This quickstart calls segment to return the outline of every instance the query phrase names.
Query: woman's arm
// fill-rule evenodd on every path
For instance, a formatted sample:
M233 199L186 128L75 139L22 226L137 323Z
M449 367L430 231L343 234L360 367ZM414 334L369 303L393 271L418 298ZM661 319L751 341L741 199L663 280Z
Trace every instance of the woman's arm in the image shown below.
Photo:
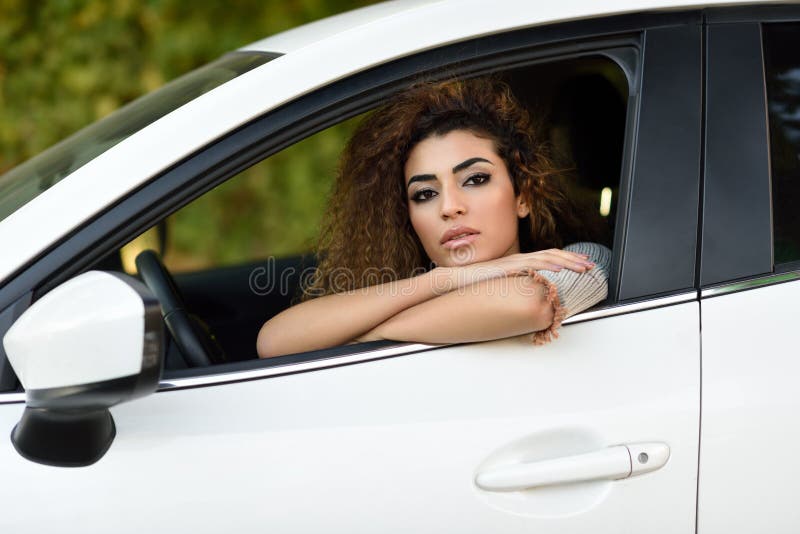
M545 285L527 276L515 276L506 278L482 281L465 288L459 289L404 310L357 339L362 342L386 339L427 343L448 343L484 341L519 335L547 328L554 322L554 307L548 299L549 290Z
M544 269L526 276L514 276L484 281L452 292L407 309L358 338L356 342L387 339L428 343L449 343L491 340L534 332L533 343L540 344L550 341L563 319L586 309L606 298L608 290L608 273L611 261L611 250L597 243L579 242L569 246L564 250L584 255L596 262L592 268L583 272L573 269Z
M347 343L371 330L404 311L454 290L471 286L478 280L488 280L502 278L532 269L544 269L559 270L564 267L583 273L588 267L584 255L553 249L524 254L518 254L486 262L460 267L440 267L416 277L369 287L346 293L332 294L304 302L280 313L265 323L258 334L257 345L258 356L262 358L320 349Z
M349 292L328 295L303 302L284 311L267 321L260 330L257 341L258 357L263 358L320 349L343 344L400 312L439 295L447 290L447 280L450 272L435 269L419 276L369 287ZM441 285L446 289L436 289Z

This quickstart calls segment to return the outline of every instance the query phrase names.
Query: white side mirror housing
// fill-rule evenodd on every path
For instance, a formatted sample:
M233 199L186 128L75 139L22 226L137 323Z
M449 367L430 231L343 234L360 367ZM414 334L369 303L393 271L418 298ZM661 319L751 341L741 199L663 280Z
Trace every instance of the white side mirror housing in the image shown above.
M115 434L114 423L108 408L118 403L151 393L157 388L163 359L163 324L158 302L146 286L132 277L115 273L91 271L71 279L36 301L10 328L2 340L9 360L26 392L26 408L21 420L12 433L12 442L20 454L33 461L50 465L71 466L89 465L102 457L110 446Z

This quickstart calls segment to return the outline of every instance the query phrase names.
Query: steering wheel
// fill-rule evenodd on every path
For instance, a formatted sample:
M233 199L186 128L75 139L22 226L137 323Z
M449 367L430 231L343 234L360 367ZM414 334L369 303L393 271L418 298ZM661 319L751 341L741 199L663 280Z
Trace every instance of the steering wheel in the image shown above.
M171 274L167 270L157 253L152 250L145 250L136 257L135 262L138 271L146 285L151 289L159 301L165 323L184 359L189 367L201 367L226 361L224 353L213 335L197 317L189 313Z

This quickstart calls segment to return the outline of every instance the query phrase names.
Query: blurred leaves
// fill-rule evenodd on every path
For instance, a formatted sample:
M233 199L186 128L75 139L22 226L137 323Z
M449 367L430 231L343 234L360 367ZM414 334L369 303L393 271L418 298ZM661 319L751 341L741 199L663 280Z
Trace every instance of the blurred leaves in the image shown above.
M359 119L357 117L312 136L263 161L216 188L175 214L168 220L169 234L165 261L171 269L178 271L193 270L216 265L233 264L271 256L280 257L305 253L311 250L318 232L328 193L335 174L339 155Z
M367 0L327 0L196 2L185 0L115 0L107 1L49 0L0 0L0 174L76 131L172 79L241 46L304 23L371 3ZM347 126L319 134L300 147L291 149L292 158L280 154L235 180L238 186L226 185L173 218L172 239L177 253L196 265L235 262L246 256L300 249L299 242L313 235L317 219L308 217L319 212L324 200L319 198L320 180L329 180ZM274 234L272 245L258 240ZM208 237L224 231L222 239L213 240Z

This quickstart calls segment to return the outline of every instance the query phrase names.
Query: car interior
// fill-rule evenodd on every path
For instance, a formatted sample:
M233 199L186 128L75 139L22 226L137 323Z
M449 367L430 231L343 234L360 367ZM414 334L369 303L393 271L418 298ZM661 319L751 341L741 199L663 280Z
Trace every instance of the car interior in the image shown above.
M316 266L312 242L298 243L294 250L275 254L245 251L236 258L199 266L171 261L171 248L175 222L182 212L208 195L214 195L221 186L194 201L149 230L149 243L142 235L94 266L98 269L138 273L161 301L170 331L165 368L173 376L180 376L191 369L220 363L232 369L269 366L328 357L355 350L352 345L301 355L286 356L258 362L255 345L258 330L265 321L292 305L300 295L302 281ZM562 221L564 244L583 240L599 242L612 249L625 135L628 94L628 80L622 69L611 59L597 54L570 59L540 63L507 71L501 74L538 121L539 134L547 137L556 166L563 171L559 178L576 214L573 221ZM330 169L329 175L321 178L315 196L324 198L335 169L336 159L348 136L342 133L339 145L330 149L324 167ZM228 199L232 213L240 209L237 203L244 193L237 193ZM237 175L223 185L249 179ZM215 239L225 239L225 232L222 227ZM370 346L386 346L393 342L374 342ZM285 157L282 152L267 159ZM135 258L136 268L131 267L131 258Z

